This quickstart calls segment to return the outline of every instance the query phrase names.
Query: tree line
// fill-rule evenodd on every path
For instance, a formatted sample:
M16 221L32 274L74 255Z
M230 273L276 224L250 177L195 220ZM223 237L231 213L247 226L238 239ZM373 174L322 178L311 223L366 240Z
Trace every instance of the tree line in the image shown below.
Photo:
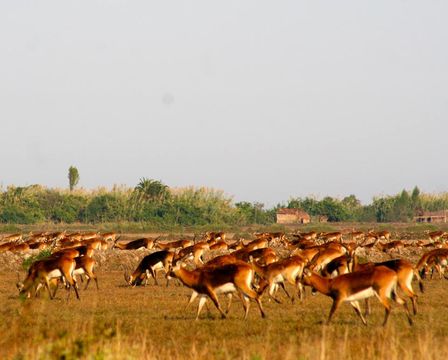
M354 194L340 199L328 196L321 199L312 197L292 198L285 204L279 204L271 208L265 208L262 203L244 202L233 202L232 198L220 190L192 187L177 189L170 188L159 180L143 178L134 188L116 187L110 189L82 190L70 185L70 190L46 188L40 185L33 185L22 187L10 186L5 189L0 189L0 223L33 224L49 222L58 223L82 223L91 224L113 222L143 222L157 227L211 225L230 225L271 224L275 223L277 209L282 207L303 209L313 217L326 216L331 221L390 222L409 222L417 214L423 211L432 211L448 209L448 193L436 194L424 194L416 187L411 191L404 190L400 193L392 196L375 197L370 205L362 205Z

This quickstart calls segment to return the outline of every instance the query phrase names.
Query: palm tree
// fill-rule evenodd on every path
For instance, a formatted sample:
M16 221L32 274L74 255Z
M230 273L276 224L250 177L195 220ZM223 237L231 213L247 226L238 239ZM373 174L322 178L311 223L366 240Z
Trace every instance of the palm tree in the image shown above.
M162 202L168 198L170 194L169 187L158 180L149 179L145 178L141 178L137 185L134 189L134 193L133 195L137 203L148 202L148 201L155 202Z

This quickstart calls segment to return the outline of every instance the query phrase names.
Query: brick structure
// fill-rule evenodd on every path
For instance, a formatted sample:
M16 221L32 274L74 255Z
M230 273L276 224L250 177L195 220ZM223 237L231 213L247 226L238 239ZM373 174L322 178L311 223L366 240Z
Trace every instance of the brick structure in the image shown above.
M305 224L310 222L311 218L309 214L304 211L300 209L292 209L282 208L277 210L276 218L276 222L279 224Z

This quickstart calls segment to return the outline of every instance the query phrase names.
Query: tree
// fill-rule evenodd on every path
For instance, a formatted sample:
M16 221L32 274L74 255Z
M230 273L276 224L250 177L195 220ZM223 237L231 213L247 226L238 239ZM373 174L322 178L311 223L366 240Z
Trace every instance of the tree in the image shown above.
M143 177L138 184L134 189L134 195L137 203L147 202L149 201L158 203L162 202L168 198L170 194L169 187L158 180L148 179Z
M70 166L68 176L69 181L69 185L70 191L72 191L79 181L79 173L77 168L73 166Z

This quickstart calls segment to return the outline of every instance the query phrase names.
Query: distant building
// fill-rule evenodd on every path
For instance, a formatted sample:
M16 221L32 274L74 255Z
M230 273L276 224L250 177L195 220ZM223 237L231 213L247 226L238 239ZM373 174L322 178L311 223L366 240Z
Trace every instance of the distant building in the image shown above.
M448 221L448 210L439 210L441 211L427 212L422 212L418 215L414 217L414 221L420 223L424 222L427 223L447 223Z
M309 214L304 211L300 209L295 209L281 208L277 210L276 218L276 222L279 224L305 224L310 222L311 218Z

